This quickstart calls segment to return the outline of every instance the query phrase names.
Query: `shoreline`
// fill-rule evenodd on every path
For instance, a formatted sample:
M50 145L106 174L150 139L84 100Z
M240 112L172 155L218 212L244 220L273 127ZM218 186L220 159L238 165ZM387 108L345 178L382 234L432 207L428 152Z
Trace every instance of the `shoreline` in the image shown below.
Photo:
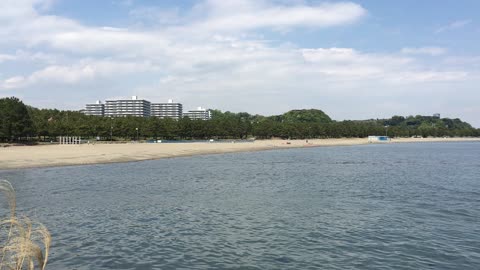
M205 142L181 143L155 143L99 144L64 145L11 146L13 147L0 148L0 170L24 169L31 168L84 165L90 165L141 161L180 157L241 152L251 152L280 149L321 147L332 146L344 146L365 145L369 144L366 138L343 138L339 139L314 139L304 140L259 140L249 143L216 142L212 143ZM480 142L480 138L395 138L389 143L450 142Z

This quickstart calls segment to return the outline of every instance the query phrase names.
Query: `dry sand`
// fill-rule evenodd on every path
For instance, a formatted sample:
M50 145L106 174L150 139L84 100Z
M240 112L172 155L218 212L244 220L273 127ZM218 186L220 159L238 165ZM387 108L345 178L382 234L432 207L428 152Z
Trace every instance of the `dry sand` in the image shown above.
M61 166L136 161L206 154L211 154L267 150L276 149L309 147L328 146L339 146L368 144L367 138L349 138L347 139L325 139L305 140L258 140L254 142L242 143L223 142L207 143L156 143L99 144L65 145L19 146L0 148L0 169L12 169L36 167ZM444 142L467 141L475 141L480 142L480 138L403 138L401 139L392 139L392 143L415 142Z

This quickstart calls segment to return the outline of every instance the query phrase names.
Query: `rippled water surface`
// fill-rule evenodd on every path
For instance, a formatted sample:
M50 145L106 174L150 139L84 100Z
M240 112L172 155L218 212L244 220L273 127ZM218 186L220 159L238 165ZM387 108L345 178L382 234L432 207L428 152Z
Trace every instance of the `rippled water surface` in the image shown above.
M11 181L17 189L19 212L32 216L46 224L53 234L53 247L48 269L480 269L480 143L423 143L314 148L203 156L117 164L4 171L0 171L0 177Z

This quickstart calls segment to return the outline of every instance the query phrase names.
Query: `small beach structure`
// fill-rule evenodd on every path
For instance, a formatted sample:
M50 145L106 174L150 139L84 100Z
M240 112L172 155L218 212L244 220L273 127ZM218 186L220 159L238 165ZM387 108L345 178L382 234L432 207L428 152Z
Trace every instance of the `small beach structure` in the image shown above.
M75 136L59 136L58 138L59 144L81 144L82 142L81 137Z
M368 136L368 143L387 143L391 141L391 139L387 136Z

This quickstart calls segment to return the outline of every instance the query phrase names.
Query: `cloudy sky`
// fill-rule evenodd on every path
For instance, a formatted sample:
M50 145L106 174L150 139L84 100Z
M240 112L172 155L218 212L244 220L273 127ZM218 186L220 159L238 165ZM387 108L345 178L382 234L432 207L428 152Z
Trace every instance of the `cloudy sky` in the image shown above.
M267 115L278 114L291 109L312 108L322 109L335 120L379 118L392 116L441 113L442 117L461 118L480 128L480 23L478 19L480 0L415 0L389 1L367 0L350 1L284 0L161 0L0 0L0 96L17 96L29 104L43 108L81 109L85 103L134 95L156 102L163 102L171 98L184 104L184 108L189 109L199 106L237 112L242 111Z

